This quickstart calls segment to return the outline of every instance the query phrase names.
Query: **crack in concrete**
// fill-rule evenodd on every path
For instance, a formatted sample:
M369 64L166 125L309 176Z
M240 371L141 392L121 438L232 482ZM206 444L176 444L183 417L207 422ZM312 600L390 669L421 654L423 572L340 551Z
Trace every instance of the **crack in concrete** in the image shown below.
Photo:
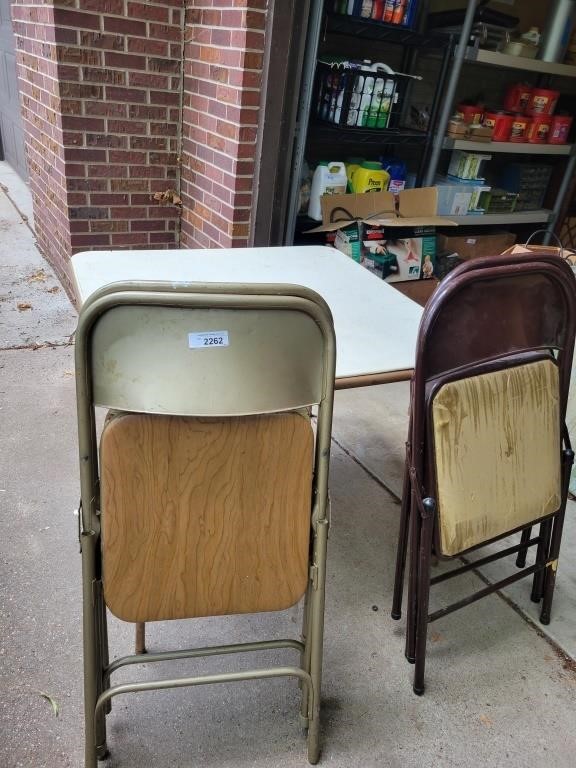
M47 341L39 343L23 344L4 347L0 347L0 352L7 351L13 351L28 350L35 351L39 349L74 346L74 340L69 340L67 341L57 341L55 342Z

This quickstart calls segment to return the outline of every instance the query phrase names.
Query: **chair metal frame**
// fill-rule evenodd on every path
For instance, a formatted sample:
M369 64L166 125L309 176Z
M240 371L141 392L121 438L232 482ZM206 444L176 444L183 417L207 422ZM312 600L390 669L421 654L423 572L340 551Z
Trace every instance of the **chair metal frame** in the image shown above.
M531 597L536 602L542 601L540 621L549 624L565 513L570 472L574 457L565 423L565 418L576 327L576 286L572 270L564 260L548 253L533 252L527 255L504 255L465 262L447 276L429 302L423 314L418 337L415 370L411 385L411 406L406 455L393 601L391 616L396 620L401 618L404 577L407 553L410 549L406 643L405 655L409 662L415 664L413 690L420 696L424 691L425 660L428 624L530 575L534 576ZM445 382L520 364L526 360L547 358L555 360L559 370L561 433L560 457L561 477L561 504L557 511L541 520L539 535L532 537L532 524L481 543L449 558L443 557L439 546L434 458L430 433L431 409L434 392ZM549 299L553 295L557 307L535 307L530 322L512 330L507 339L495 317L505 309L494 300L492 306L484 305L482 319L475 317L482 327L485 339L468 341L470 330L464 319L461 338L454 327L454 337L440 339L435 348L437 331L451 306L458 307L457 300L467 295L470 303L466 311L474 312L474 289L478 286L485 299L492 285L511 286L524 280L540 281L540 286L547 286ZM516 553L519 571L429 615L428 611L430 586ZM463 555L504 538L522 530L519 544L470 562ZM464 565L432 578L430 574L432 553L443 559L462 558ZM526 567L526 552L532 546L537 546L535 564Z
M302 690L301 720L308 730L308 760L314 764L320 759L319 723L324 615L327 540L329 525L328 481L336 352L334 329L329 307L317 293L299 286L272 284L267 285L142 283L125 282L108 285L93 294L85 303L80 314L76 335L76 376L81 495L79 534L82 563L85 731L85 767L92 768L107 755L105 715L110 711L112 699L121 694L181 687L279 677L298 678ZM193 309L207 308L260 310L264 315L269 310L286 310L306 314L321 332L323 352L315 447L311 513L311 547L309 577L305 600L302 640L286 639L165 652L129 655L109 662L106 610L103 592L100 540L100 506L98 444L95 420L95 405L91 367L92 336L99 321L113 308L142 306ZM224 654L267 650L290 647L300 653L300 665L250 670L239 672L110 685L110 677L118 669L125 666Z

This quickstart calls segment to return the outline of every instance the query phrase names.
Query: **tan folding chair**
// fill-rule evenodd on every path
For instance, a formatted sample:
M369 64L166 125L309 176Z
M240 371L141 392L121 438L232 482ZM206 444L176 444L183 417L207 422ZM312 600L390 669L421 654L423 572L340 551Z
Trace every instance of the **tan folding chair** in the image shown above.
M410 549L406 646L406 658L415 665L413 691L423 694L428 624L524 577L533 576L531 598L542 605L540 621L549 624L573 455L565 421L566 408L576 328L576 298L574 277L570 268L560 258L537 252L524 256L498 256L466 262L451 273L443 282L424 311L419 332L411 397L411 408L392 617L400 619L406 554ZM506 556L517 555L516 564L521 570L433 613L428 614L430 587ZM482 557L431 578L431 553L443 559L457 558L520 531L520 543ZM536 547L534 562L526 566L526 552ZM532 526L539 523L539 534L532 537Z
M76 371L81 487L80 537L83 568L85 767L92 768L107 754L106 717L113 697L125 693L285 676L297 678L302 688L302 718L308 729L308 759L318 762L326 552L328 528L328 478L335 364L335 341L331 314L323 299L309 289L286 285L115 284L96 292L81 309L76 339ZM305 596L303 639L283 639L126 656L109 663L106 611L130 623L283 610ZM230 673L110 685L113 672L128 665L279 648L293 649L300 654L300 664ZM95 407L113 409L97 442ZM309 417L309 407L318 405L316 438Z

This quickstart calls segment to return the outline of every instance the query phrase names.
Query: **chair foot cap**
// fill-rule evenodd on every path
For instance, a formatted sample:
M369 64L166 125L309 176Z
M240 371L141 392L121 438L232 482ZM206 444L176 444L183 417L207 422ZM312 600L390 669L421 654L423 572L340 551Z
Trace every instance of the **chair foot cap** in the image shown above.
M108 758L110 754L109 750L106 744L96 747L96 756L98 761L102 761Z
M304 716L300 713L299 716L300 725L302 729L307 730L309 725L309 718Z
M532 596L532 594L530 598L532 602L536 604L540 603L541 599L541 597Z
M549 625L550 623L550 615L541 615L540 618L540 623L544 625Z
M400 620L401 618L401 611L392 611L391 614L391 618L394 620Z
M411 664L415 664L416 659L413 656L405 655L406 660Z
M425 687L423 686L420 688L415 687L417 686L413 686L413 691L417 696L421 696L423 695L425 691Z

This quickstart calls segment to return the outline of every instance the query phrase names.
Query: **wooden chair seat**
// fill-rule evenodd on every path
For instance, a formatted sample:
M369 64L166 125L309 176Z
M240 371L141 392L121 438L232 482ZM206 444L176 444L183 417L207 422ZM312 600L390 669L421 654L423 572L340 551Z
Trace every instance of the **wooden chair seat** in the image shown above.
M291 606L301 598L307 587L314 439L310 420L298 411L268 415L219 419L132 414L115 415L107 421L100 442L102 519L103 579L106 604L115 615L126 621L138 622L278 610Z

